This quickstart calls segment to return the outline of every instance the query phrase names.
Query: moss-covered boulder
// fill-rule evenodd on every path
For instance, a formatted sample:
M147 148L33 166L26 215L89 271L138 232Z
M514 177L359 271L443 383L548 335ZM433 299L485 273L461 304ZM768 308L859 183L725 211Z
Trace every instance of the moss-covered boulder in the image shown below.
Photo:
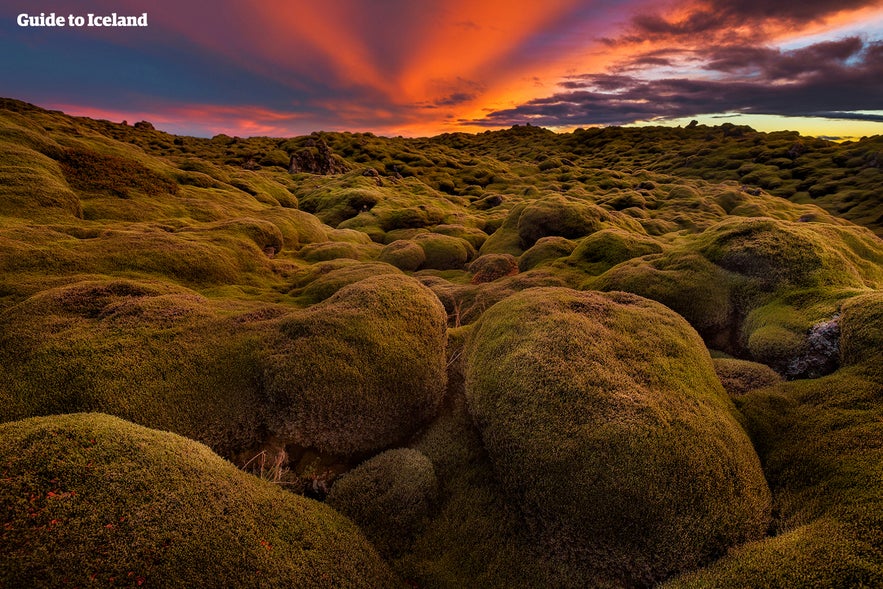
M602 228L602 222L608 220L608 214L604 209L592 204L559 196L554 196L541 199L530 203L520 212L517 225L521 248L526 250L543 237L555 235L571 239L585 236Z
M107 585L185 587L206 586L397 587L397 580L354 524L324 505L295 495L237 469L203 445L173 434L153 430L102 414L73 414L29 419L0 425L0 462L3 466L3 483L0 487L0 512L4 513L4 527L0 544L0 584L10 587Z
M520 271L524 272L547 262L560 258L569 256L573 251L576 245L573 241L559 236L547 236L540 239L517 259Z
M617 228L608 228L596 232L581 240L568 258L568 262L583 269L591 274L600 274L618 264L627 260L649 254L660 253L663 247L652 238Z
M513 275L519 273L518 260L510 254L487 254L481 256L471 263L468 269L472 276L471 283L476 284L491 282L504 277Z
M469 260L475 256L475 250L469 242L462 238L432 233L415 235L414 242L424 250L425 258L422 267L426 269L445 270L463 268Z
M489 309L476 324L466 350L466 389L469 405L497 474L516 499L524 515L553 558L591 584L599 578L628 585L644 585L699 566L743 542L763 536L769 519L770 495L755 451L735 418L733 406L720 385L700 337L681 317L659 304L631 294L579 292L563 288L537 288L518 293Z
M845 366L861 366L877 376L878 380L883 380L883 291L876 291L849 299L842 304L840 326L841 333L840 342L841 363Z
M801 286L838 285L861 287L883 279L883 246L870 232L859 228L813 223L790 222L768 218L731 217L705 230L698 244L699 249L706 258L725 269L757 280L767 289Z
M777 384L782 381L782 377L774 370L766 365L754 362L733 358L713 358L714 368L725 390L732 396L742 395L749 391Z
M397 557L407 550L414 539L425 527L438 494L438 483L432 462L418 450L402 448L384 452L363 463L336 482L327 498L327 503L356 522L382 555L387 558Z
M404 271L415 271L422 267L427 258L423 247L413 241L400 239L392 242L385 246L381 251L378 257L378 261L390 264Z
M696 253L682 252L669 254L655 254L629 260L612 268L598 277L587 281L583 287L605 291L627 291L658 301L682 315L703 337L709 344L721 349L728 349L732 339L738 335L738 327L735 323L736 308L732 299L734 277Z
M416 280L402 275L391 274L372 277L343 287L328 299L301 312L280 320L278 340L268 342L263 377L265 395L269 404L270 428L291 443L336 454L353 454L378 450L404 438L436 413L445 387L446 312L435 295Z

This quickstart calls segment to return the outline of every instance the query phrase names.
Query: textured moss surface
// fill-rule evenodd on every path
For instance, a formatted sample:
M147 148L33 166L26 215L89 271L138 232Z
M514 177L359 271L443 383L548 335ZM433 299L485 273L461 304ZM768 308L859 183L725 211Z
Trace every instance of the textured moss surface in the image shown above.
M0 460L4 474L0 497L4 519L0 580L5 586L122 585L160 585L170 587L216 586L395 587L398 581L355 525L328 507L284 491L270 483L240 471L202 445L173 434L144 428L104 414L74 414L29 419L0 425Z
M587 581L597 576L628 584L646 584L699 565L726 552L729 547L763 536L768 521L770 496L757 457L717 379L700 338L683 319L657 303L626 293L598 294L562 289L533 289L517 294L489 309L476 324L466 352L466 390L470 408L497 473L554 558L560 559L564 566L582 569ZM641 349L631 344L635 332L641 332Z

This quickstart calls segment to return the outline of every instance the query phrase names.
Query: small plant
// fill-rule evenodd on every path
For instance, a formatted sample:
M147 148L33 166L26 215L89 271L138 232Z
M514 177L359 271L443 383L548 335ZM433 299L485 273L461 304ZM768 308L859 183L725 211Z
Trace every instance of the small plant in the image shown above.
M288 457L285 450L280 450L271 457L267 450L262 450L246 462L242 469L264 480L277 484L294 484L289 481L284 480L291 470L286 465L288 462Z

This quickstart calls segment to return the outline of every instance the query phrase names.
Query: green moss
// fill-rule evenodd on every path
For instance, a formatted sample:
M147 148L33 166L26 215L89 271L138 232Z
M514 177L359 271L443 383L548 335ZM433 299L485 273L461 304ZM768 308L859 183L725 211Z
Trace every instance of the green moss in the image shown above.
M781 533L773 538L748 544L706 569L679 580L673 586L699 587L788 586L872 587L883 582L883 490L880 483L883 448L879 442L883 433L879 378L853 365L816 380L799 380L748 393L737 401L747 420L749 431L763 461L765 473L772 489L777 515L773 528Z
M662 252L662 246L656 241L651 238L633 234L620 229L609 228L596 232L581 240L568 258L568 263L578 266L591 274L601 274L616 265L627 260L649 254Z
M418 244L410 240L396 240L385 246L378 256L378 261L387 263L405 271L415 271L422 267L426 260L426 255L423 248Z
M462 225L453 224L449 225L442 225L438 225L432 228L432 232L444 235L461 238L469 242L472 247L476 250L480 249L488 237L486 233L480 229L473 227L466 227Z
M338 259L351 259L365 261L373 259L378 255L381 250L380 246L376 244L355 244L347 242L326 242L306 244L299 252L299 255L306 261L315 263L316 262Z
M754 362L731 358L713 358L714 368L725 390L732 396L742 395L749 391L777 384L783 380L780 375L768 366Z
M514 256L507 254L486 254L478 258L470 264L469 271L472 275L471 283L476 284L490 282L504 277L513 275L519 273L518 262Z
M555 235L571 239L581 237L599 230L602 222L608 219L607 213L599 207L583 202L562 197L548 197L529 203L518 217L517 226L521 249L527 249L536 243L539 238Z
M607 291L621 290L635 293L660 302L679 313L704 337L712 348L731 349L731 340L738 335L738 328L732 324L736 310L732 300L732 292L735 283L732 277L700 255L668 253L634 259L618 265L595 279L588 280L583 287Z
M565 238L556 236L549 236L541 238L532 246L521 255L518 260L519 269L523 272L531 269L550 261L569 256L576 246L574 242Z
M274 331L266 325L236 320L236 305L217 304L189 290L158 282L122 280L85 280L69 285L47 289L0 313L0 360L5 368L0 375L0 422L36 415L82 411L104 411L145 425L175 432L203 442L225 455L260 442L264 407L257 390L259 341L272 337Z
M841 336L840 343L841 361L844 366L862 366L883 381L883 293L877 291L849 299L842 305L840 322Z
M603 294L540 288L522 292L490 308L477 323L467 348L466 387L470 411L475 419L496 472L516 500L550 557L588 582L599 577L609 583L646 584L701 565L739 543L763 536L769 516L769 492L753 448L734 416L734 410L717 380L701 339L678 315L654 302L624 293ZM634 333L641 333L641 349L634 347Z
M55 161L40 153L19 145L0 143L0 189L0 215L16 217L39 217L48 213L54 212L82 218L82 205L77 195L73 192L62 174L61 169Z
M357 523L371 542L385 558L395 558L409 549L416 536L424 530L437 498L438 484L432 462L419 451L412 449L396 449L384 452L368 460L336 481L327 499L328 504Z
M704 232L700 244L700 251L711 261L726 269L759 280L767 289L785 286L838 285L862 287L870 281L876 284L883 278L879 264L883 259L883 247L871 237L855 229L808 223L790 223L764 218L753 219L730 218ZM850 239L844 239L847 234L852 234Z
M290 294L296 297L303 303L308 305L320 302L330 297L343 287L373 276L393 274L400 274L399 270L387 263L364 263L355 262L342 265L336 265L327 264L323 265L315 264L309 267L305 274L314 275L314 279L307 282L303 281L306 275L296 281L304 285L292 290ZM315 274L311 271L315 270L320 271Z
M158 584L170 587L263 585L270 586L363 587L396 586L396 578L353 524L324 505L294 495L240 471L202 445L173 434L148 429L102 414L76 414L31 419L0 425L0 461L4 469L4 483L0 496L5 522L0 580L5 586L61 586L66 584L149 585Z
M403 276L385 275L372 277L344 287L331 297L299 314L279 320L280 337L268 344L263 380L270 409L270 428L292 443L336 454L363 453L386 447L410 434L437 411L445 387L445 312L434 294L415 280Z
M469 260L475 256L475 251L468 241L460 238L431 233L415 235L414 242L424 250L425 258L422 267L426 269L446 270L463 268Z

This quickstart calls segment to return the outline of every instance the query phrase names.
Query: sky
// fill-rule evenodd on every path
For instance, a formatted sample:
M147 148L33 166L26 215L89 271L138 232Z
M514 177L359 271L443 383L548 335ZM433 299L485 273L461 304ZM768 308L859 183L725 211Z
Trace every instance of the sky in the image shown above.
M883 0L260 0L0 0L0 94L71 114L131 123L146 119L162 130L186 135L291 136L318 131L369 131L381 135L425 136L448 132L477 132L528 123L562 131L593 126L732 122L767 131L788 129L815 136L850 138L883 133ZM59 15L147 15L147 27L19 27L18 15Z

